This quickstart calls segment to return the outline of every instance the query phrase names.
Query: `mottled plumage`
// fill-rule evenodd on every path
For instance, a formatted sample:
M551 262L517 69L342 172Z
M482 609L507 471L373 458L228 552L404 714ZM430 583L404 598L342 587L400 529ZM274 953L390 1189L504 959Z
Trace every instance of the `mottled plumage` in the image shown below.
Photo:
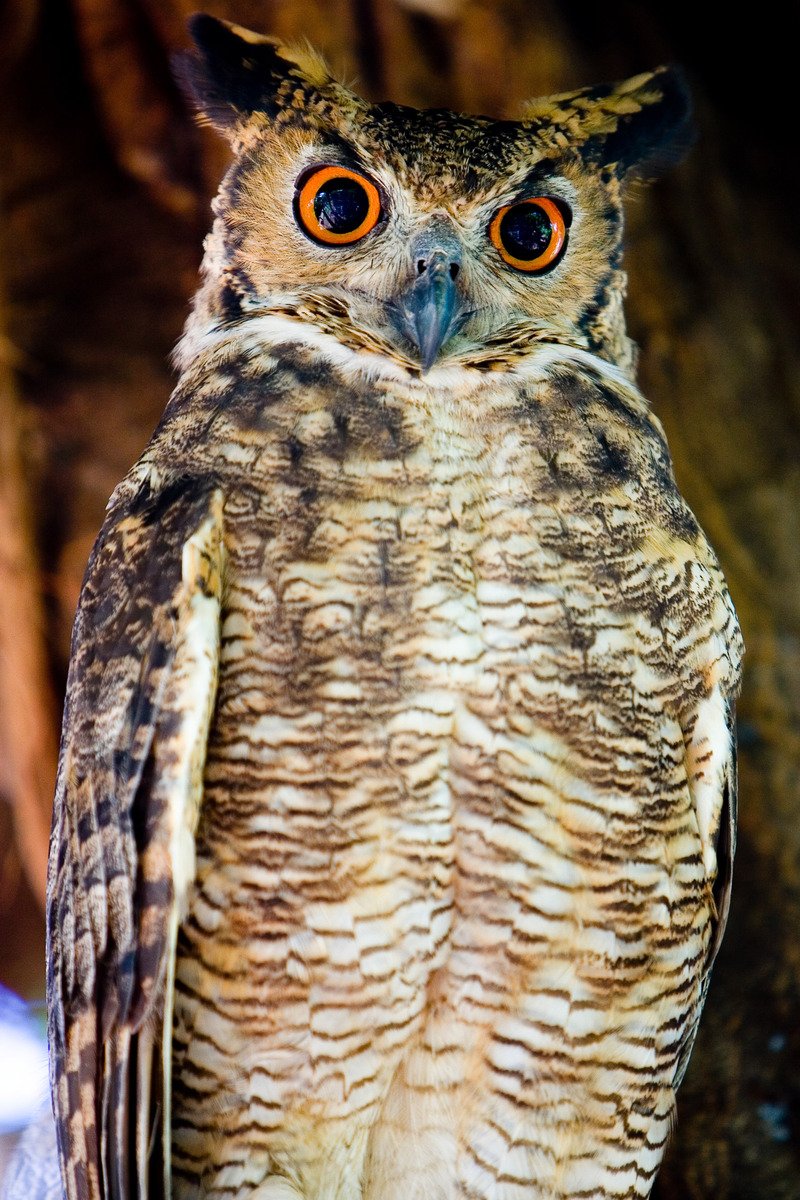
M193 26L200 53L181 69L202 110L230 136L236 157L217 198L201 288L177 355L182 377L147 451L115 493L89 567L75 631L55 814L49 892L51 1049L60 1152L67 1200L153 1196L319 1200L592 1198L649 1196L726 917L735 824L734 706L742 644L718 562L677 489L663 432L638 390L622 312L620 188L630 171L649 172L686 140L687 105L682 81L671 71L532 104L520 123L367 104L330 79L319 60L203 17ZM360 171L376 182L385 203L380 225L352 247L315 244L299 229L294 197L302 174L321 162ZM505 264L486 235L498 208L531 195L555 196L569 216L567 248L551 270L532 277ZM459 315L428 372L396 316L434 256L447 250Z

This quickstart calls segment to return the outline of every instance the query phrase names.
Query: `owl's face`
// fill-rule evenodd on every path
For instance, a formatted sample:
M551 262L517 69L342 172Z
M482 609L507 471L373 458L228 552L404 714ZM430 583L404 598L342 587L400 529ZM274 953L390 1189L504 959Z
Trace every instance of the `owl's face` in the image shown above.
M620 323L621 182L632 169L644 170L686 136L688 105L682 81L668 70L638 77L614 88L603 87L532 103L521 121L504 121L366 102L330 78L320 61L209 17L199 17L192 29L202 57L185 58L182 72L201 109L230 136L237 156L215 203L218 235L210 271L219 281L212 318L224 323L277 307L298 313L347 344L373 346L423 372L439 358L496 366L508 346L545 340L564 341L613 356Z

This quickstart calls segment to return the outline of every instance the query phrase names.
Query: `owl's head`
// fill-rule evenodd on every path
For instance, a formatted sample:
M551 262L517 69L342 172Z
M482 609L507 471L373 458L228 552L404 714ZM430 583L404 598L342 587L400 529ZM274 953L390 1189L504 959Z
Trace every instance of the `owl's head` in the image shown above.
M530 102L518 122L367 102L333 78L315 53L286 45L201 14L190 23L197 51L179 60L178 71L198 108L231 142L235 157L215 201L216 223L206 248L205 283L196 302L194 326L220 331L269 312L302 324L306 335L330 339L357 353L374 353L415 374L441 361L494 370L518 361L539 342L557 342L588 349L627 369L631 358L622 315L623 276L620 269L623 183L633 175L650 175L680 155L690 139L690 104L681 75L664 68L625 81Z

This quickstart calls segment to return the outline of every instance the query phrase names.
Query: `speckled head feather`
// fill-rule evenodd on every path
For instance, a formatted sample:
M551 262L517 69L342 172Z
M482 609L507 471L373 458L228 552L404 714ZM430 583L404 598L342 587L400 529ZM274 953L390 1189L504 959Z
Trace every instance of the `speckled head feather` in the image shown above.
M620 266L622 231L621 184L629 174L648 174L686 147L690 125L688 94L680 72L664 68L626 81L531 102L519 122L434 110L420 111L390 103L369 104L332 77L319 57L310 50L291 48L207 16L197 16L191 24L198 51L180 58L178 71L198 110L230 138L237 157L215 201L217 220L206 254L206 287L200 292L184 352L192 353L192 336L254 311L301 312L322 331L350 347L374 348L382 357L415 371L419 364L392 318L393 306L414 279L415 247L426 230L439 230L457 243L460 257L459 306L465 315L442 353L447 361L490 369L521 359L536 341L562 341L593 350L630 372L634 358L621 311L626 280ZM335 163L368 174L381 189L384 205L381 223L358 244L333 251L309 240L298 227L293 206L299 181L315 163ZM504 263L487 237L496 210L522 196L551 195L563 205L569 224L567 249L556 269L532 278Z

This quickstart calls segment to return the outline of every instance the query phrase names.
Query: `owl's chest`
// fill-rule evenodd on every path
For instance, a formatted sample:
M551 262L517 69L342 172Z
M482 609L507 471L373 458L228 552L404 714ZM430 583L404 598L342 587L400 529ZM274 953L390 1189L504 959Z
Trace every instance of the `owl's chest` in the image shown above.
M379 399L347 406L311 405L308 412L275 415L267 440L250 430L224 450L237 475L226 502L229 580L222 654L222 686L258 669L271 707L370 715L405 703L413 691L438 690L451 697L501 695L506 710L516 707L507 683L527 672L561 675L589 688L610 664L615 674L636 649L632 615L658 600L659 570L642 547L655 530L643 482L629 461L626 475L608 469L608 439L600 441L590 422L570 411L521 411L517 396L495 390L491 404L442 403L423 408L388 406Z
M699 878L697 838L688 810L681 730L665 712L687 680L672 669L664 612L650 601L676 577L642 550L651 515L634 503L636 485L602 477L592 445L574 424L557 440L543 426L514 421L510 405L489 414L444 408L418 427L319 410L274 429L266 447L256 436L230 444L237 481L226 490L227 579L217 706L209 743L198 843L198 878L179 956L178 1040L203 1074L216 1073L236 1096L248 1071L250 1092L276 1114L275 1153L308 1156L310 1177L336 1152L321 1117L348 1120L363 1138L391 1090L399 1062L418 1043L430 1019L467 1055L453 1076L467 1082L498 1005L534 1005L538 1027L559 1030L562 1014L550 1007L550 989L606 1012L609 987L642 988L651 949L662 944L674 897L693 895ZM233 1057L191 1042L190 1034L210 1006L237 1038ZM675 906L686 955L693 952L696 903ZM674 879L664 869L665 857L681 864ZM189 1120L198 1101L181 1099Z
M451 709L457 697L485 689L489 674L523 655L530 639L529 620L536 603L529 584L522 587L519 572L529 575L542 552L536 534L513 496L498 494L497 478L487 470L488 449L464 443L437 456L435 445L417 449L410 458L343 456L339 462L308 454L309 461L297 463L296 478L273 480L272 496L253 519L233 530L235 543L223 647L223 689L228 674L239 675L238 664L260 662L272 709L325 713L328 723L357 724L400 709L414 692L440 692L440 702Z
M238 472L224 510L229 564L217 713L210 749L209 779L246 773L253 812L277 786L325 788L320 811L348 811L355 787L365 805L400 791L409 810L424 793L427 810L451 813L454 793L535 791L554 820L564 786L603 795L624 816L629 805L618 798L628 779L655 792L683 769L676 720L664 716L688 682L675 665L673 634L692 616L675 589L682 567L648 547L670 541L649 503L632 450L624 474L608 469L610 438L567 404L521 413L517 396L495 392L492 404L445 404L421 411L368 403L273 415L269 438L250 431L225 451ZM677 750L664 756L665 730Z

